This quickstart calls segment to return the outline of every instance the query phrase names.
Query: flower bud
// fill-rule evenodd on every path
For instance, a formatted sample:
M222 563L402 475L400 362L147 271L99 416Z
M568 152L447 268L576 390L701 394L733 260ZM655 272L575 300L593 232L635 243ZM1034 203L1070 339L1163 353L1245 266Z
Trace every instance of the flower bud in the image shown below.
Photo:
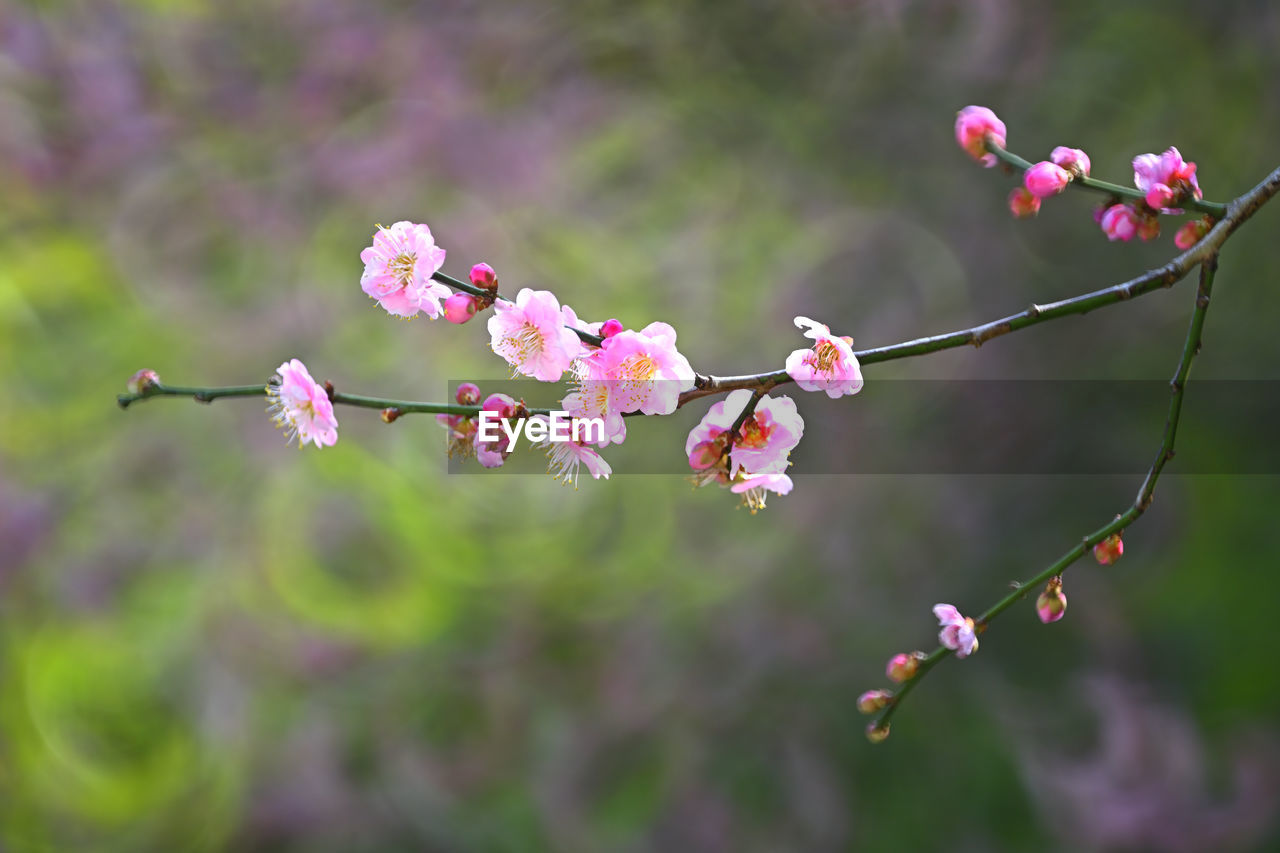
M1175 199L1175 193L1173 189L1162 183L1157 183L1147 190L1145 197L1146 204L1156 210L1161 210L1170 207Z
M460 384L455 391L455 398L456 402L462 405L474 405L478 403L480 399L480 389L473 383L466 382Z
M1137 230L1137 236L1145 242L1153 239L1159 236L1160 230L1160 224L1158 218L1154 216L1139 217L1139 222Z
M1139 218L1133 208L1125 204L1114 204L1104 211L1099 221L1100 226L1110 241L1120 240L1126 242L1130 241L1137 235L1140 223Z
M1035 216L1039 212L1041 205L1040 199L1024 187L1015 187L1008 196L1008 204L1010 211L1015 218L1027 218Z
M127 389L130 394L145 394L160 384L159 378L156 372L150 369L141 369L131 376L127 383Z
M912 678L918 669L919 661L925 657L923 652L916 651L909 654L905 653L896 654L890 659L886 667L886 674L889 679L897 683L902 683Z
M383 408L380 414L381 420L385 423L389 424L395 421L403 414L400 409L393 407Z
M476 314L478 306L476 298L470 294L462 292L456 292L445 300L443 306L443 312L446 319L450 322L456 324L462 324L467 322Z
M872 714L886 707L892 702L893 696L891 692L880 689L866 691L859 696L857 702L857 709L864 714Z
M1038 598L1036 602L1036 611L1041 622L1045 624L1058 621L1064 616L1067 605L1067 599L1062 590L1061 577L1054 577L1048 583L1044 591Z
M1175 233L1175 244L1179 249L1186 250L1198 243L1212 227L1213 223L1209 217L1203 217L1186 223Z
M1061 167L1048 161L1040 161L1027 170L1024 176L1024 184L1027 190L1039 198L1044 198L1063 192L1071 179L1071 174Z
M487 396L482 405L482 409L488 411L496 413L502 418L506 419L515 417L517 407L515 401L509 395L498 393Z
M1091 166L1090 159L1086 153L1080 149L1058 146L1053 149L1050 156L1050 161L1066 170L1076 177L1088 177Z
M866 728L866 736L869 741L874 744L880 743L888 738L890 732L889 723L880 724L872 722Z
M609 338L619 333L624 330L622 323L616 319L611 319L602 324L600 335L603 338Z
M469 276L471 282L474 286L488 290L496 291L498 287L498 282L496 273L492 267L486 263L478 263L471 268Z
M987 139L998 148L1006 147L1006 126L989 108L971 105L958 112L955 124L955 133L957 142L963 150L986 167L990 168L996 164L997 158L986 150Z
M1108 537L1094 546L1093 553L1095 560L1102 565L1110 565L1114 563L1123 555L1124 547L1120 534L1116 533Z

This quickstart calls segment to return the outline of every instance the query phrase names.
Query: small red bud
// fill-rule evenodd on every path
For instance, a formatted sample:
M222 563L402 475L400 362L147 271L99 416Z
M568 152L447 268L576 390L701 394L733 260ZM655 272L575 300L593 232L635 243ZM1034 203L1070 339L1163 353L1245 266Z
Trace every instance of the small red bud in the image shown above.
M602 325L600 332L601 338L609 338L621 332L624 328L621 322L615 318L605 321Z
M857 709L864 714L872 714L888 706L893 701L893 693L880 689L866 691L859 696L857 702Z
M389 424L398 419L403 413L400 409L393 407L383 408L380 414L380 416L383 422Z
M1120 534L1116 533L1108 537L1093 547L1093 554L1097 562L1102 565L1112 565L1124 554L1124 546Z
M890 732L889 723L880 724L872 722L866 728L866 736L869 741L874 744L880 743L888 738Z
M457 402L462 405L476 405L480 400L480 389L473 383L466 382L459 385L455 392L455 398Z
M496 291L498 287L498 281L496 273L492 267L486 263L478 263L471 268L469 276L471 282L474 286L488 290Z
M916 673L920 661L927 656L922 652L917 651L909 654L905 653L899 653L890 659L886 667L886 674L889 679L897 683L902 683L912 678Z
M1050 580L1036 602L1036 611L1041 622L1045 624L1058 621L1064 616L1067 605L1067 599L1062 590L1062 585L1060 577L1055 577Z

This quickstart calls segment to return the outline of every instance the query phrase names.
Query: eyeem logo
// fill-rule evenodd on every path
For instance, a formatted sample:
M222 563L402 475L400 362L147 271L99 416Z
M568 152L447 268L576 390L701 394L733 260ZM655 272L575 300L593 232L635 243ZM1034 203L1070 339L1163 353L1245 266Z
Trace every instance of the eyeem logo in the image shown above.
M555 443L571 442L582 444L598 443L604 439L605 429L603 418L574 418L564 410L551 411L549 418L536 417L519 420L502 418L497 412L483 410L478 414L477 437L480 442L498 442L505 434L510 450L514 450L522 433L530 443L549 441Z

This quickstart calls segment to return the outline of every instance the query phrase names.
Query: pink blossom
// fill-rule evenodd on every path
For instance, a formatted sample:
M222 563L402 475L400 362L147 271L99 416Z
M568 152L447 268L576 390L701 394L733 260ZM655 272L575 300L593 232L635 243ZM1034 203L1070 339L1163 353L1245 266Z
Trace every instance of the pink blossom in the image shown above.
M477 313L478 303L475 297L467 293L457 292L448 297L444 302L443 309L444 316L450 323L463 324L467 322Z
M1182 212L1165 205L1190 197L1202 198L1202 193L1198 185L1195 163L1185 162L1176 147L1171 147L1160 155L1144 154L1134 158L1133 162L1135 186L1144 193L1149 204L1161 213L1174 214Z
M285 430L289 441L297 437L299 448L310 441L317 447L334 445L337 440L338 423L331 402L325 389L315 382L302 362L295 358L280 365L266 392L270 402L269 410L276 424Z
M1039 212L1041 205L1041 200L1024 187L1020 186L1013 188L1008 197L1008 206L1013 216L1017 218L1028 218L1034 216Z
M1050 161L1078 177L1087 177L1090 172L1091 164L1090 159L1086 153L1080 149L1058 146L1053 149L1050 156Z
M557 381L579 352L580 343L576 334L564 326L562 310L554 294L548 291L536 291L526 288L519 292L515 302L498 301L494 307L495 314L488 321L492 349L514 367L515 372L545 381Z
M474 433L475 451L478 460L483 467L490 468L501 467L511 452L510 442L504 430L499 430L499 437L494 441L488 442L480 441L478 428ZM495 393L486 398L481 406L482 410L496 413L500 418L507 419L514 417L516 412L516 402L507 394Z
M450 295L450 288L432 279L432 275L440 269L446 257L445 250L435 245L430 229L426 225L400 221L389 227L379 227L371 246L364 249L360 257L365 266L361 281L362 290L393 316L414 317L421 311L434 320L441 312L440 300Z
M989 137L993 144L1001 148L1006 147L1006 126L991 110L985 107L970 105L958 112L955 124L955 133L958 144L972 157L989 169L997 163L995 155L986 151L985 142Z
M595 449L580 441L553 441L548 438L538 443L538 447L549 447L547 454L549 460L548 471L554 478L566 485L572 485L576 490L580 467L585 466L593 479L609 479L612 468ZM548 420L543 416L535 416L541 420Z
M958 658L965 658L979 647L973 619L962 616L954 606L947 604L938 604L932 609L942 628L939 634L939 641L944 647L954 650Z
M805 317L798 317L793 320L798 328L807 329L805 335L816 342L811 348L792 351L786 361L786 372L804 391L825 391L831 399L858 393L863 388L863 379L857 359L853 352L851 338L833 336L827 326Z
M1029 168L1024 175L1024 184L1027 190L1039 198L1044 198L1063 192L1071 179L1071 175L1067 170L1053 163L1046 161L1042 161Z
M789 494L793 486L791 478L785 473L749 474L733 483L730 488L731 493L743 495L744 502L753 515L766 506L767 491L783 495Z
M1102 565L1111 565L1121 558L1124 552L1124 545L1120 534L1113 534L1095 545L1093 549L1093 554L1097 562Z
M476 435L478 428L474 419L460 415L436 414L436 421L447 430L447 450L450 458L457 457L465 460L477 452L477 446Z
M456 387L455 394L455 399L458 404L463 405L476 405L480 400L480 390L478 386L473 383L467 382L463 382Z
M783 472L789 464L788 457L803 435L803 422L792 399L785 396L772 398L766 394L760 400L751 416L744 421L729 452L732 467L726 473L731 481L742 470L747 475ZM711 466L700 466L706 455L705 443L726 442L728 432L752 397L752 392L740 388L712 406L700 422L687 436L686 453L694 470L705 470Z
M676 410L680 393L692 387L695 375L688 361L676 348L676 331L666 323L654 322L639 331L625 330L606 339L599 361L593 367L599 374L592 377L610 380L610 408L620 412L641 412L647 415L668 415Z
M1110 241L1120 240L1126 242L1130 241L1137 235L1141 219L1131 206L1126 204L1115 204L1105 210L1101 217L1100 224L1102 229Z
M611 405L611 393L612 381L597 379L583 378L578 380L574 390L561 401L562 409L574 418L600 418L604 423L604 434L598 444L601 448L613 443L623 443L627 433L625 420L620 411Z
M472 266L469 275L469 279L472 285L488 290L496 291L498 287L498 281L496 273L492 267L486 263L479 263Z

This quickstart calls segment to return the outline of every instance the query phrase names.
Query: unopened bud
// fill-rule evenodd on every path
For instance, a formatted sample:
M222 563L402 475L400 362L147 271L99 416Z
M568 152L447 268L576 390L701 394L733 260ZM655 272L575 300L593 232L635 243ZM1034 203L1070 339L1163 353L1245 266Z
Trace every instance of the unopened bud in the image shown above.
M880 743L888 738L890 732L889 723L870 723L866 728L866 736L869 741L874 744Z
M480 400L480 389L473 383L466 382L460 384L455 391L455 398L457 402L462 405L476 405Z
M1116 533L1108 537L1094 546L1093 553L1095 560L1102 565L1112 565L1124 554L1124 546L1120 534Z
M1008 197L1008 204L1010 211L1015 218L1028 218L1034 216L1039 212L1041 205L1041 199L1022 186L1013 188Z
M886 707L892 702L893 696L891 692L880 689L866 691L859 696L856 703L858 711L864 714L872 714Z
M1036 601L1036 612L1041 622L1045 624L1058 621L1064 616L1067 605L1067 599L1062 590L1062 585L1060 577L1051 578L1045 589Z
M492 291L496 291L498 287L498 281L496 273L492 267L486 263L478 263L471 268L469 277L472 284L477 287Z
M909 654L905 653L896 654L890 659L886 667L886 674L889 679L897 683L902 683L912 678L916 673L919 663L926 655L922 652L917 651Z
M127 389L130 394L145 394L160 384L159 378L156 372L150 369L141 369L131 376L127 383Z
M600 332L601 338L609 338L619 333L624 330L622 323L615 318L607 320L603 323Z
M1180 249L1185 250L1189 249L1201 240L1213 226L1213 221L1208 217L1203 217L1186 223L1175 233L1175 245Z
M398 419L403 413L400 409L393 407L383 408L380 414L380 416L383 422L389 424Z
M463 324L467 322L476 314L478 307L477 299L469 293L457 292L450 296L444 301L443 312L447 321L456 324Z

